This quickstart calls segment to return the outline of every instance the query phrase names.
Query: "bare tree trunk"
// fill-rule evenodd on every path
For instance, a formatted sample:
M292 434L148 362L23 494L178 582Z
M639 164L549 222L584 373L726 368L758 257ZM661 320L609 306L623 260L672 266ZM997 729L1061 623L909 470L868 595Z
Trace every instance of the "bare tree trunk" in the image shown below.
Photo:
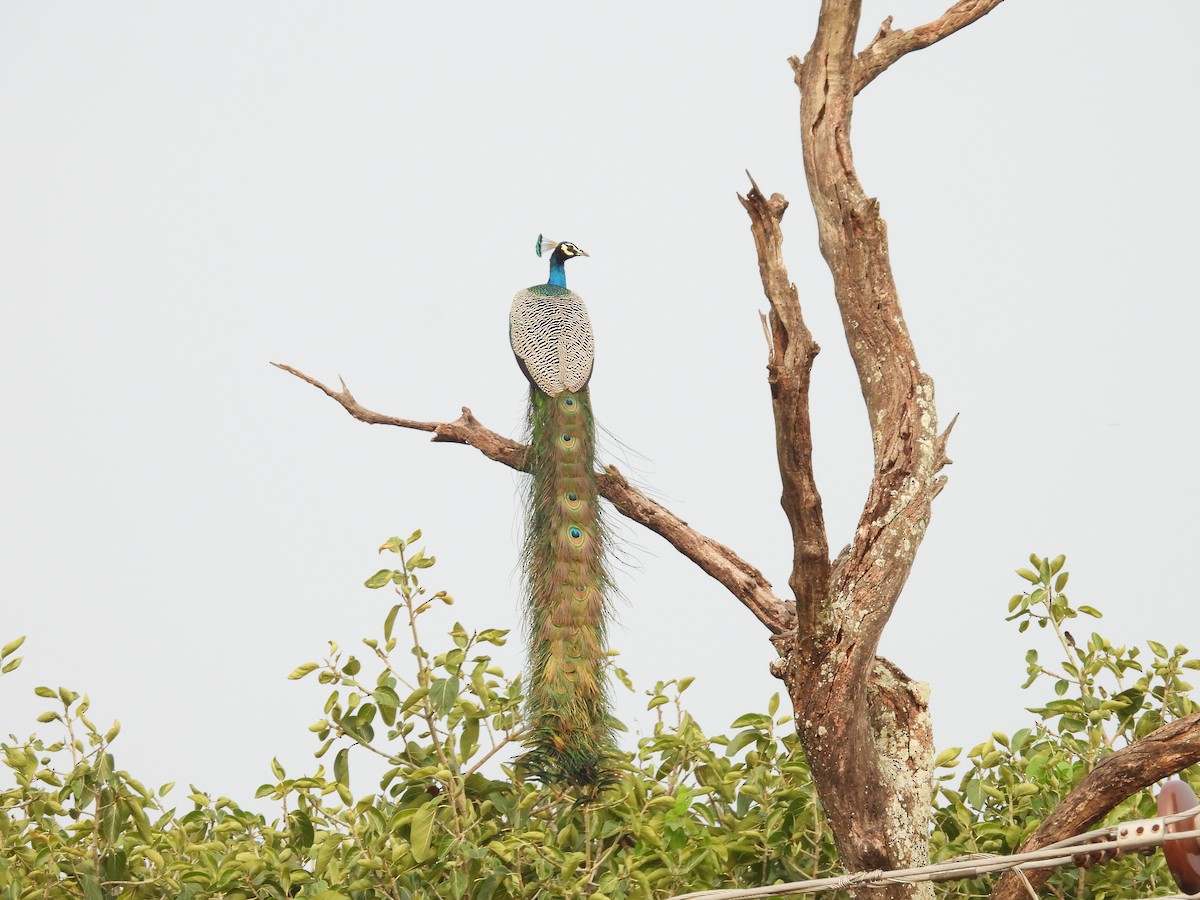
M794 706L798 730L846 872L914 867L928 863L933 746L927 688L875 654L879 639L904 586L929 521L932 501L943 485L946 434L939 435L932 380L922 371L904 321L890 264L886 228L876 201L865 193L854 169L850 129L855 94L907 51L930 44L988 12L1000 1L958 3L936 22L911 32L893 31L888 20L859 59L853 51L861 13L861 0L823 0L815 39L804 61L792 60L801 97L800 112L804 170L818 225L820 248L832 274L847 344L855 363L872 433L875 471L852 543L831 563L811 462L808 398L810 371L818 349L803 321L797 294L782 263L780 222L788 204L779 194L766 199L756 185L742 201L750 215L765 293L770 301L771 358L768 366L783 487L782 503L792 528L795 553L790 583L797 602L797 630L774 639L781 656L772 669L784 680ZM868 888L871 897L933 896L931 885Z

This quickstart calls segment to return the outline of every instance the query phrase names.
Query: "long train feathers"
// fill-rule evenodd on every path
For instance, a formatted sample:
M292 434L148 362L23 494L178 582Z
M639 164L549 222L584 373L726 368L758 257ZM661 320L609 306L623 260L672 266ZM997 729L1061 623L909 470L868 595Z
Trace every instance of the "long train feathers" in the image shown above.
M526 716L531 730L525 762L538 778L582 787L604 783L613 744L605 671L607 602L610 584L604 561L604 542L594 461L594 424L587 389L550 397L536 387L530 387L530 470L532 481L525 548L530 664Z
M568 257L585 254L572 244L543 241L539 235L538 248L552 249L549 282L517 293L510 316L510 340L517 360L530 382L528 467L531 483L524 560L530 663L525 706L529 732L522 761L539 780L590 790L600 789L612 779L613 739L606 679L606 628L611 585L605 564L605 537L601 521L595 463L595 428L587 386L592 370L593 347L591 327L582 298L566 289L563 264Z

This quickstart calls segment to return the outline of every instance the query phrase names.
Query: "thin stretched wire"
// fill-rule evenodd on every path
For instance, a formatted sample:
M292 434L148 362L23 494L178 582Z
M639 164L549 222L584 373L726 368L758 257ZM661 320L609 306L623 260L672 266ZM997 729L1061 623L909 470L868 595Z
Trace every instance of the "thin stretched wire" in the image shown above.
M985 854L971 854L936 864L905 869L858 872L839 876L753 888L706 890L676 896L670 900L735 900L805 894L842 890L858 885L877 884L910 884L964 879L1011 870L1023 871L1077 864L1076 860L1082 855L1110 853L1114 851L1149 849L1170 841L1200 837L1200 829L1170 833L1163 827L1157 835L1120 838L1116 836L1123 823L1069 838L1036 850L1004 856ZM1165 826L1200 814L1200 805L1189 810L1144 821L1160 822ZM1188 900L1184 894L1172 898L1155 898L1159 900Z

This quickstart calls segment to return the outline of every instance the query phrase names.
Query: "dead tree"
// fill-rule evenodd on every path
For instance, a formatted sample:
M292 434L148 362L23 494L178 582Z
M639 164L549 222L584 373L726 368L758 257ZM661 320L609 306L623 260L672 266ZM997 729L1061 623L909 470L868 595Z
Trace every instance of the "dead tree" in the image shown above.
M822 0L815 39L804 59L791 58L799 93L804 172L850 353L855 364L872 433L874 468L868 496L849 545L831 561L819 494L813 477L809 409L810 373L819 348L805 324L798 295L783 263L781 221L789 203L779 193L766 197L755 183L741 201L749 215L769 312L764 318L771 347L768 367L784 508L792 531L794 552L788 601L778 596L759 570L634 488L612 465L601 474L601 492L620 513L654 531L728 589L767 628L778 655L771 670L784 681L794 707L796 724L845 872L916 867L928 861L933 748L926 687L875 654L881 634L898 600L929 522L933 501L945 483L947 429L939 433L932 380L921 368L904 319L891 269L886 230L877 201L866 193L854 169L850 126L855 96L903 56L941 40L993 11L1003 0L960 0L935 21L909 30L893 28L890 17L857 55L854 46L861 15L861 0ZM516 470L525 468L525 447L484 427L466 408L451 422L421 422L384 415L361 406L344 386L337 391L286 365L280 367L324 391L358 420L432 432L434 441L463 443ZM1037 847L1093 822L1144 783L1145 767L1108 765L1119 777L1086 781L1029 842ZM1200 758L1199 719L1179 733L1161 737L1180 746L1172 764L1183 766ZM870 898L933 896L928 884L870 887ZM1001 881L997 894L1016 897L1011 885Z

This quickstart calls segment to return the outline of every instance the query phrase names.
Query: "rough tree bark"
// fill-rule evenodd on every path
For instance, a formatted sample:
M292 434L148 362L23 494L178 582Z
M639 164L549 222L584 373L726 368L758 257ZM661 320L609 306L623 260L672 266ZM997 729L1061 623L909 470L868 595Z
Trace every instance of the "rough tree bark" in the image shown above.
M799 733L845 872L915 867L928 861L933 742L925 687L876 654L880 636L900 595L929 521L932 502L945 483L947 429L939 435L932 380L923 372L907 330L892 275L885 222L855 173L850 135L854 96L905 55L941 40L992 11L1003 0L960 0L934 21L909 30L894 29L889 17L860 54L853 51L861 15L861 0L822 0L815 38L805 60L791 59L800 99L803 164L819 232L820 249L833 276L834 292L872 430L875 469L852 542L832 561L812 466L809 394L810 372L819 349L803 320L799 297L783 263L781 221L789 203L779 193L766 198L754 182L742 202L750 217L763 287L771 308L765 319L771 349L768 367L784 508L792 531L794 556L789 583L794 600L780 599L759 570L630 485L613 466L600 475L600 491L621 513L656 532L730 591L767 629L779 655L770 668L788 686ZM1102 762L1030 840L1026 848L1042 846L1086 828L1132 792L1200 758L1200 714L1166 727ZM343 383L339 392L288 366L275 364L323 391L359 421L431 432L434 441L467 444L512 469L525 469L525 447L486 428L465 407L453 422L419 422L378 413L360 405ZM862 887L854 896L886 899L933 895L930 884ZM997 884L996 897L1015 900L1025 888L1007 877Z
M932 380L922 371L904 321L891 269L885 227L876 201L867 196L854 170L849 127L855 94L906 52L933 43L990 11L1000 1L956 3L940 20L909 32L893 30L889 19L858 58L853 51L861 14L860 0L823 0L815 39L804 61L791 60L799 89L804 170L818 225L820 248L831 272L847 343L854 360L872 432L875 471L852 542L832 564L812 469L808 406L809 374L818 349L804 323L798 299L782 261L780 224L788 202L778 194L766 199L755 184L742 202L750 216L764 289L771 306L769 320L772 351L768 367L776 425L784 507L792 529L795 552L790 582L797 601L797 630L774 640L781 653L772 670L784 680L795 710L797 727L846 871L915 867L927 862L933 746L926 687L876 655L879 638L906 581L929 520L932 501L942 487L947 433L939 435ZM931 887L893 886L870 889L872 896L902 897L931 893Z

